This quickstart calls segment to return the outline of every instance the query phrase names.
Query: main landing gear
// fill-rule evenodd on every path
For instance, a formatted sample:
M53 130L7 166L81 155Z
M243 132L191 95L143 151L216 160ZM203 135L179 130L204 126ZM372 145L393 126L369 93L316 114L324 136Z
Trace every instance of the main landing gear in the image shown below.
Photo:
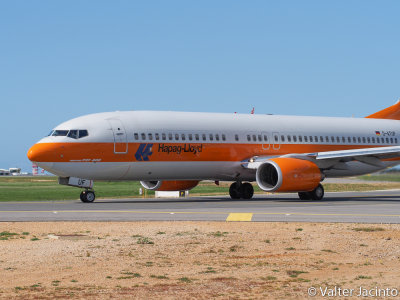
M246 199L250 199L253 197L254 191L253 186L249 183L236 182L232 183L229 189L229 193L231 198L234 199L241 199L239 198Z
M299 192L298 194L300 199L303 200L322 200L324 196L324 189L322 185L320 183L315 189L309 192Z
M95 195L94 191L86 190L81 192L80 197L81 201L85 203L90 203L94 201L95 199Z

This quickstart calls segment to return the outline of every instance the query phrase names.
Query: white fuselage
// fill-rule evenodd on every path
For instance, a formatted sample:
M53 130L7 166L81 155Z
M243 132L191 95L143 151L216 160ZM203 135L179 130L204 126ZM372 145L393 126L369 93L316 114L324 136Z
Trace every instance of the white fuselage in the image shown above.
M98 180L241 180L255 181L255 171L243 168L241 162L257 156L274 157L290 154L394 146L399 144L400 121L394 120L351 118L313 117L265 115L180 112L130 111L92 114L80 117L61 124L54 129L57 133L42 139L28 151L29 158L48 171L62 177L74 177ZM397 160L383 160L381 167L356 161L349 162L347 168L323 169L324 176L349 176L368 173L399 164ZM74 136L80 130L83 137Z

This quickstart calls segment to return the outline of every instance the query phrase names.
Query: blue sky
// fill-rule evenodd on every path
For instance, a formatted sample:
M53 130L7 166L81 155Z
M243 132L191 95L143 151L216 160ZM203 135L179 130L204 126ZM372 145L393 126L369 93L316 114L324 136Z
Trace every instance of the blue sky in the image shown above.
M30 163L26 157L27 149L59 123L80 115L96 112L122 110L165 110L231 112L249 113L254 105L256 113L362 117L394 103L400 96L400 34L399 1L97 1L0 1L0 81L1 127L0 168L19 167L30 171Z

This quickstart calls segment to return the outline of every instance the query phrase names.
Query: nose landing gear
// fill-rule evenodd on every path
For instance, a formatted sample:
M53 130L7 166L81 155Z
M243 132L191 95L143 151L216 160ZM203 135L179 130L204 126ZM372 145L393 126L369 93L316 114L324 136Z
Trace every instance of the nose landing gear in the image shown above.
M254 191L253 186L249 183L248 183L235 182L231 184L229 191L230 197L233 199L238 199L242 198L243 199L250 199L253 197Z
M94 191L84 190L86 191L82 191L80 195L80 200L85 203L92 203L95 199L95 195Z
M84 179L80 178L72 177L59 177L58 181L60 185L74 186L72 187L84 188L85 190L81 192L80 196L80 200L85 203L90 203L94 201L95 199L95 194L93 190L93 180Z

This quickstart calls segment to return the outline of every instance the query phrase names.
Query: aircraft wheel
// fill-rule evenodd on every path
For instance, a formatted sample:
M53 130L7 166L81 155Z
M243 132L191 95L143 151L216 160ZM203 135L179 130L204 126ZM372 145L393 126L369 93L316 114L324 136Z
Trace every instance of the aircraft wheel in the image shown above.
M300 199L303 200L311 200L311 197L309 192L299 192L298 194Z
M92 191L83 191L82 193L81 191L80 197L81 201L85 203L90 203L94 201L95 199L95 193Z
M322 200L324 196L324 189L322 185L320 183L313 191L309 192L310 195L312 200Z
M243 183L240 188L240 194L241 198L246 199L250 199L252 198L254 193L254 189L252 185L249 183Z
M232 183L229 189L229 193L231 198L234 199L240 199L240 191L238 185L239 184L235 182L233 183Z

